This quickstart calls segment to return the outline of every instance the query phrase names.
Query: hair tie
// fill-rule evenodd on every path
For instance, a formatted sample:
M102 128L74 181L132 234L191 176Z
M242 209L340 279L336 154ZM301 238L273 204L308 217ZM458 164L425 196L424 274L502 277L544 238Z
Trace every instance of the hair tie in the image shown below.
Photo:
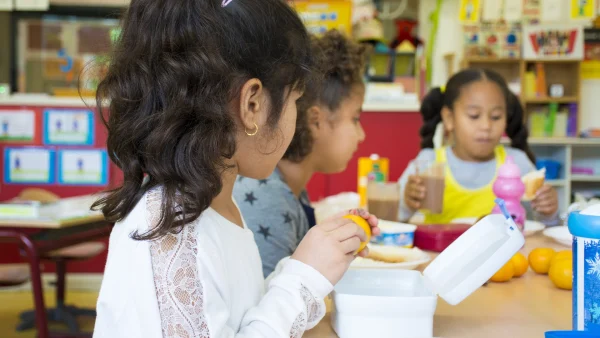
M231 0L222 0L222 2L221 7L225 7L233 1Z
M444 94L445 90L445 85L443 85L439 87L441 93Z

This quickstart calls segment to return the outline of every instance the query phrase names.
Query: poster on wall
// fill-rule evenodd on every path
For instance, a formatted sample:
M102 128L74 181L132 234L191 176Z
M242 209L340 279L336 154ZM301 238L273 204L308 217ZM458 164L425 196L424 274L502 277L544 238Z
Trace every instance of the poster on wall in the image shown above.
M480 0L461 0L460 6L459 19L463 24L471 24L478 23L480 20L479 16L480 10Z
M524 13L524 5L523 0L504 0L504 19L508 22L519 22L522 20Z
M0 142L32 142L35 137L35 112L28 110L0 110L0 123L1 127L0 134Z
M70 149L68 150L60 150L58 153L58 183L66 185L101 185L103 186L108 184L108 158L106 150L102 149Z
M291 3L301 18L309 32L313 34L322 34L331 29L337 29L345 33L350 36L352 32L352 9L353 3L350 1L292 1Z
M581 64L581 75L582 79L600 79L600 29L596 28L586 28L584 31L584 60Z
M483 23L479 25L473 25L463 26L464 40L464 56L472 58L480 57L489 58L519 58L521 54L521 24L512 23L497 22L499 23Z
M594 19L596 16L596 7L595 0L571 0L571 8L570 13L571 19Z
M4 182L7 184L46 184L53 183L54 179L54 150L43 148L4 148Z
M544 3L552 0L523 0L523 12L522 17L523 23L532 24L539 23L542 12ZM562 0L557 0L560 1Z
M92 111L88 110L48 109L44 111L44 144L59 145L93 145L94 141L94 116Z
M575 24L568 25L562 24L544 24L540 25L528 25L523 27L523 58L528 59L580 60L583 59L583 53L584 49L583 44L583 26Z

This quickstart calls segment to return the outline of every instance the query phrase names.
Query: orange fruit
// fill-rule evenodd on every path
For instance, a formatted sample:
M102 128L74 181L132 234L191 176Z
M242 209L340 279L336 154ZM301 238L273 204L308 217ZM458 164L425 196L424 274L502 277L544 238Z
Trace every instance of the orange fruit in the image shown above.
M553 258L556 253L556 251L550 248L536 248L530 253L528 258L530 266L536 273L541 274L547 274L550 268L550 264Z
M555 286L561 289L570 290L572 289L573 269L572 264L572 260L567 258L563 258L554 262L550 268L549 273L549 277Z
M515 268L513 263L510 259L504 266L493 275L490 279L490 281L495 282L506 282L510 280L515 274Z
M552 259L550 265L551 266L557 261L559 260L566 259L572 260L572 250L561 250L563 251L559 251Z
M521 253L517 253L512 257L510 261L513 263L515 270L514 277L519 277L526 273L529 267L528 261L526 257Z
M371 237L371 228L368 222L363 218L359 216L348 214L350 215L346 215L343 217L351 220L364 230L365 234L366 233L367 240L361 243L357 251L355 252L357 253L361 251L365 248Z

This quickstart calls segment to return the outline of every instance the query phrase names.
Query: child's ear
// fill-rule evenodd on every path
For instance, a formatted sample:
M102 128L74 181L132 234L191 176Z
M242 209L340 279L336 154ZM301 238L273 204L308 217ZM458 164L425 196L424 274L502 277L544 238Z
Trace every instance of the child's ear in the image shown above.
M441 113L442 120L446 131L451 132L453 131L454 127L454 116L451 110L446 107L443 107Z
M318 106L311 106L307 111L307 116L309 128L311 129L313 136L318 134L319 132L323 130L324 124L326 121L326 112Z
M266 120L267 104L267 96L261 81L255 78L252 78L244 83L240 90L239 114L242 125L245 129L251 133L264 124Z

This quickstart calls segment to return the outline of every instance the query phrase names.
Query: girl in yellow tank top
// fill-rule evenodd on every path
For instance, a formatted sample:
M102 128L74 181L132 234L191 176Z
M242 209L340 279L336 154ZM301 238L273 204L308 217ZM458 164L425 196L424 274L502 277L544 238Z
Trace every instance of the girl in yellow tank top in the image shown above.
M493 71L478 69L466 69L452 76L443 90L439 88L432 89L424 99L421 108L424 124L420 132L422 138L421 149L433 148L433 138L437 124L441 121L452 142L451 148L442 147L435 150L434 161L438 163L448 163L448 152L455 157L453 173L450 166L446 165L445 174L445 184L442 213L434 214L421 208L426 192L422 179L415 174L415 167L412 162L399 180L403 194L401 218L406 219L419 210L424 214L426 224L446 224L457 218L476 218L489 214L494 206L494 194L491 188L497 175L489 173L487 181L481 183L481 178L475 172L473 180L477 182L477 188L465 187L455 179L457 174L466 174L455 164L489 164L495 160L495 170L504 163L508 151L500 143L501 137L506 133L511 139L511 151L529 157L529 162L522 155L525 170L535 168L531 162L535 162L533 155L527 144L527 130L523 123L523 111L517 97L511 93L502 77ZM558 200L556 191L547 184L538 191L537 195L531 203L532 208L545 219L552 220L557 219Z

